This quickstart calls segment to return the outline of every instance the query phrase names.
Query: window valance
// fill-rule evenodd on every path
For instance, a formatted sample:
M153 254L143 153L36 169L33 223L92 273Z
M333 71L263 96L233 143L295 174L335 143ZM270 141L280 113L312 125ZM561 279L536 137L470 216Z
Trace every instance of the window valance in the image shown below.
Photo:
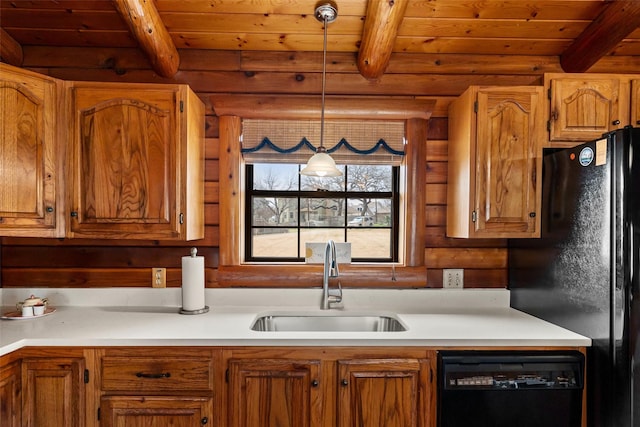
M324 135L324 146L338 164L356 164L361 163L399 165L404 155L405 135L405 121L325 120ZM286 120L244 119L242 123L242 153L246 162L253 163L259 162L282 163L306 163L311 156L315 152L320 140L320 120Z

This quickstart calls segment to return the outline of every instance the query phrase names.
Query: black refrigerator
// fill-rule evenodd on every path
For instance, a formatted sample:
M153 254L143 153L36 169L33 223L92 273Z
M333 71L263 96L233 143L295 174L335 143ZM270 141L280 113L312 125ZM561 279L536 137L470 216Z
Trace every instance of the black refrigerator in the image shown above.
M511 306L591 338L592 345L587 352L587 418L589 427L640 427L640 266L640 128L627 127L604 135L601 139L564 149L545 149L543 156L541 239L509 239L509 287L511 291Z

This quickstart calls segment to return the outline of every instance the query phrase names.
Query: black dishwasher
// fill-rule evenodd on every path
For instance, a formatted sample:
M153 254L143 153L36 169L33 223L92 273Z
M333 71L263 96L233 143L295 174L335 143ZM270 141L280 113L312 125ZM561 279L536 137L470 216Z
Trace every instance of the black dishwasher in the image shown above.
M532 352L444 351L439 353L438 398L438 427L581 427L584 360L583 354L578 352Z

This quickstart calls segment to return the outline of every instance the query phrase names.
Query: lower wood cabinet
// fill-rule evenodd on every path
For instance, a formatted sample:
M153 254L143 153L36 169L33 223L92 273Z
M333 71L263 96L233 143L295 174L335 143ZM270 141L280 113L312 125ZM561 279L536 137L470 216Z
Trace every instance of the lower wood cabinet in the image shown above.
M338 427L360 426L373 427L410 427L429 426L429 397L431 393L431 374L428 359L372 359L358 360L338 360L339 389L338 394Z
M22 359L22 427L79 427L84 425L85 384L84 379L85 362L83 358L39 357Z
M433 355L427 350L404 350L390 349L385 352L362 349L309 350L288 349L235 350L228 362L228 427L353 427L425 427L434 426L435 416L432 403L434 370ZM310 358L315 353L318 358Z
M0 369L0 426L7 427L21 427L21 366L19 361L15 361Z
M436 427L436 395L437 349L425 347L257 347L117 347L95 348L26 348L0 358L0 427L6 427L152 427Z
M209 425L211 416L212 399L208 397L168 396L158 396L154 397L142 396L106 396L101 399L101 426L154 427L189 427Z
M212 423L214 413L213 392L213 375L214 367L211 349L177 348L110 348L98 350L97 367L100 400L99 407L99 427L183 427L218 425Z
M319 388L321 377L320 360L288 359L230 359L228 368L229 388L228 397L229 416L228 427L292 427L296 426L307 427L318 424L314 422L322 413L319 399Z

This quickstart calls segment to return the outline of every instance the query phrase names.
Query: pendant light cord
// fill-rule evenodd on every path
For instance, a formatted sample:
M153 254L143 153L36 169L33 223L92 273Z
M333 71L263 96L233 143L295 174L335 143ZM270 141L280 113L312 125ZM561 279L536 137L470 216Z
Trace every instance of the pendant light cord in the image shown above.
M328 24L326 15L323 19L324 30L323 53L322 85L321 104L321 117L320 140L320 148L319 152L323 152L326 151L323 144L324 142L324 132L325 100L326 78L326 67L327 45L327 28Z

